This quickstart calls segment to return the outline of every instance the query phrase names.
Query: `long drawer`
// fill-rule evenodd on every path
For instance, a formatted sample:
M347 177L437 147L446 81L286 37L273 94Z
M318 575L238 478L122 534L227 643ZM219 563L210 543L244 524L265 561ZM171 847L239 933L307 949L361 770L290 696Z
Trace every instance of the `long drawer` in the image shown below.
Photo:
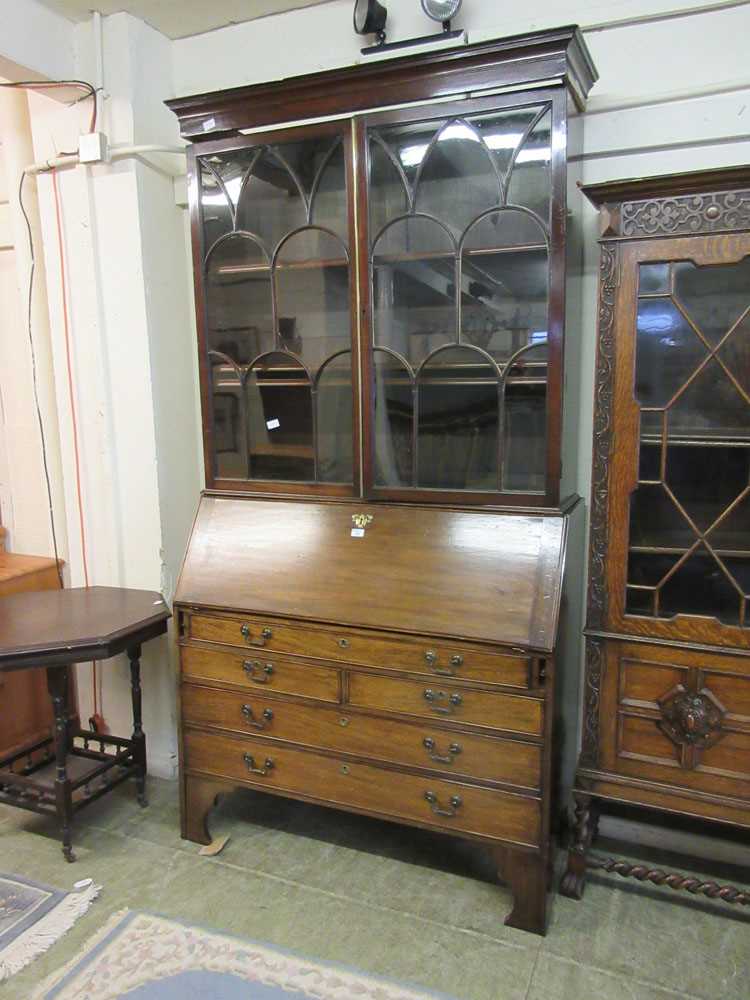
M297 695L329 702L338 702L340 698L340 684L338 669L318 666L250 651L220 651L184 645L181 650L182 679L194 681L208 680L225 684L244 686L251 690L264 690Z
M308 797L315 800L435 828L465 833L528 846L538 846L540 841L541 811L539 800L510 792L465 785L440 778L400 773L368 764L350 763L248 737L237 737L187 730L184 741L184 765L187 770L210 774L268 790Z
M428 676L462 678L473 681L496 684L528 690L532 683L532 660L528 655L496 652L470 643L444 643L425 638L379 636L348 629L334 629L282 622L250 616L233 618L217 617L191 613L187 633L188 638L252 649L260 655L283 653L424 674Z
M541 737L543 724L543 705L541 699L490 691L474 690L457 684L425 683L373 674L350 672L348 702L359 707L447 721L455 721L470 725Z
M245 694L185 684L182 689L182 709L184 721L189 724L227 729L249 734L262 732L265 736L284 741L422 768L427 768L481 780L494 781L533 789L539 787L542 750L540 746L517 741L455 732L439 728L429 723L409 723L326 707L308 705L265 697L255 692Z

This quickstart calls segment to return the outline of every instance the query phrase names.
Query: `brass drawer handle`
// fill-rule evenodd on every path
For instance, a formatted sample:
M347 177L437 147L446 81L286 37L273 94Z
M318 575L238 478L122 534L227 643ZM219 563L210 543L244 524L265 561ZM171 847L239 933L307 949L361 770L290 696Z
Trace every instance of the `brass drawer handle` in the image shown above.
M452 654L449 661L450 667L444 667L438 666L438 654L433 650L427 650L424 655L426 663L433 669L436 674L444 676L455 676L457 669L463 665L464 659L461 654Z
M242 666L249 680L257 684L266 684L274 673L274 669L273 664L267 662L264 666L259 660L244 660Z
M423 739L423 745L426 749L431 760L441 763L452 764L456 756L462 752L462 748L459 744L454 742L449 745L447 754L443 755L435 751L435 741L429 737Z
M432 811L435 815L447 817L455 817L462 804L462 798L458 795L453 795L450 799L450 809L446 809L440 806L438 798L434 792L426 791L424 797L429 804Z
M440 714L453 714L455 708L459 707L462 703L462 695L454 693L449 695L443 691L434 691L428 688L424 690L423 696L433 711ZM447 704L442 704L447 701Z
M256 767L255 759L250 753L245 753L243 756L243 760L247 768L248 772L260 775L261 776L267 776L274 767L275 765L273 759L269 757L266 758L264 762L264 766L261 768Z
M343 649L346 649L350 647L350 640L346 638L339 638L337 641L338 646Z
M241 712L247 725L257 729L263 729L268 728L274 717L273 711L269 708L264 709L262 716L262 720L256 720L252 707L248 704L244 704L241 709Z
M249 624L243 624L240 629L240 631L246 642L249 646L261 647L265 646L269 640L273 637L273 633L271 627L264 627L261 633L261 638L257 640L251 640L251 630Z

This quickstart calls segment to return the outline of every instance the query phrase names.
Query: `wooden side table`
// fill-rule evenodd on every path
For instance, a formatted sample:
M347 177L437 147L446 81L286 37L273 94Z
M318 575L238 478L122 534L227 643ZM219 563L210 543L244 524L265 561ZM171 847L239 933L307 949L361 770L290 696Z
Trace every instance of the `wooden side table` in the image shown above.
M0 599L0 672L45 667L55 722L54 735L0 759L0 802L58 817L61 828L63 853L67 861L75 861L72 849L72 819L76 812L134 775L139 802L145 806L146 744L142 725L140 661L142 643L166 632L170 612L160 593L105 587L91 587L66 590L20 593ZM69 668L75 663L109 659L125 650L130 662L133 718L133 732L130 739L74 728L68 717ZM10 706L0 703L0 724Z

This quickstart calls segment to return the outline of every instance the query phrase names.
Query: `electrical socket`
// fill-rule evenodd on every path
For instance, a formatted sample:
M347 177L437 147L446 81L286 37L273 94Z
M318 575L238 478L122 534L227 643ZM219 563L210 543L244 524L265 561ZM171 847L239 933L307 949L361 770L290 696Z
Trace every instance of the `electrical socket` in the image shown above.
M108 140L106 134L102 132L92 132L79 136L79 148L78 153L80 163L87 163L108 162L110 158Z

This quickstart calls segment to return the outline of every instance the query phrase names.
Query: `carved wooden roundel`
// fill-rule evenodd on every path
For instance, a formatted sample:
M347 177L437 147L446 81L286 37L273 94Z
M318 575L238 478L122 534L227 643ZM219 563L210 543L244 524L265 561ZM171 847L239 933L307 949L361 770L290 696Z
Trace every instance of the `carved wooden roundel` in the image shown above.
M662 717L658 727L678 746L691 746L701 750L713 745L723 736L722 723L726 710L709 689L703 688L697 692L689 692L680 684L659 700Z

